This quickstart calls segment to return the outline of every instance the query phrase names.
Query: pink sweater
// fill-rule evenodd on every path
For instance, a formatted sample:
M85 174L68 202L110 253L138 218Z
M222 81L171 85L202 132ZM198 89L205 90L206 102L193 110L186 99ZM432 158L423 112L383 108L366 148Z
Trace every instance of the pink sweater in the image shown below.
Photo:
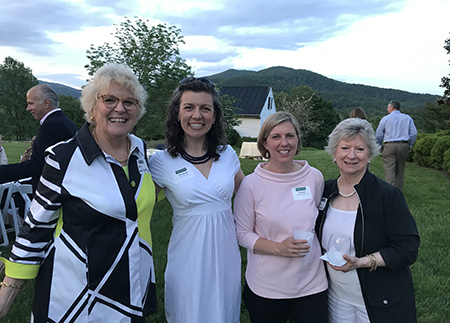
M304 166L300 170L292 173L282 174L267 171L262 167L267 163L261 163L256 167L255 172L245 177L241 184L234 201L234 209L238 243L247 249L247 259L246 280L251 290L256 294L263 297L272 299L295 298L315 294L325 290L328 286L323 263L319 258L321 254L318 238L315 236L309 253L303 258L290 258L267 255L253 254L254 243L261 237L273 241L280 242L292 235L292 225L300 225L304 231L311 231L314 227L323 190L323 176L320 171L312 167L305 161L295 161Z

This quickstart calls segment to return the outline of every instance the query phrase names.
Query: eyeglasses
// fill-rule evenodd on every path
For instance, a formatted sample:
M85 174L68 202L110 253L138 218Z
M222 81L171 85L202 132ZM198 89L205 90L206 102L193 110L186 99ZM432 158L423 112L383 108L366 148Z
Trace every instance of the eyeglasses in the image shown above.
M203 83L210 85L215 86L215 83L211 80L207 78L199 78L191 77L187 77L183 79L179 82L179 86L180 85L187 83L192 82L196 80L197 80Z
M104 94L106 95L101 95L99 96L102 100L106 107L110 109L115 109L120 101L121 102L124 108L124 109L128 111L132 111L136 109L138 104L139 104L139 100L135 98L130 97L126 98L117 98L116 96L108 94Z

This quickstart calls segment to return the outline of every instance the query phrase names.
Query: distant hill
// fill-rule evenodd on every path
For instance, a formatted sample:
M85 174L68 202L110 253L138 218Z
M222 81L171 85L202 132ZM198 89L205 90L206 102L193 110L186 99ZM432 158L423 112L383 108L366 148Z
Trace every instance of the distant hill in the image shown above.
M358 84L351 84L335 80L314 72L302 69L295 69L279 66L256 71L230 69L220 73L209 76L205 76L216 82L220 86L270 86L276 94L282 92L288 93L292 88L304 85L308 86L317 91L320 96L328 101L332 102L334 108L342 111L344 116L356 107L362 107L368 114L381 115L386 115L386 107L389 101L394 100L401 102L401 110L407 113L417 114L427 102L434 103L440 96L436 95L413 93L405 91L377 87ZM38 81L44 83L51 85L59 95L69 95L77 98L81 96L81 90L57 83Z
M43 84L47 84L51 86L55 91L58 95L62 95L71 96L78 98L81 97L81 90L76 89L59 83L55 83L43 81L39 80L39 83Z
M231 69L218 74L206 76L221 86L270 86L276 94L282 92L288 93L294 87L305 85L310 87L317 92L323 98L333 103L333 107L344 112L349 112L356 107L361 107L368 113L373 113L377 115L382 115L386 114L386 105L392 100L399 101L406 112L416 112L428 102L433 103L441 96L428 94L421 94L398 90L382 88L358 84L352 84L339 81L329 78L317 73L301 69L295 69L280 66L264 69L258 72L252 71Z
M258 72L246 70L241 70L229 69L229 70L216 74L207 78L214 78L214 81L217 82L226 81L227 79L231 79L239 77L257 73Z

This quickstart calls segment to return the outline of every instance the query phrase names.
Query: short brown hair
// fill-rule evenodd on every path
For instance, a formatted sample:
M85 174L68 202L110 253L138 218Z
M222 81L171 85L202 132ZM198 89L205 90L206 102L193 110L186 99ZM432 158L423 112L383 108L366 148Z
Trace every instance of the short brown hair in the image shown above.
M366 115L365 111L361 108L357 107L358 108L353 109L350 114L350 118L355 118L366 119Z

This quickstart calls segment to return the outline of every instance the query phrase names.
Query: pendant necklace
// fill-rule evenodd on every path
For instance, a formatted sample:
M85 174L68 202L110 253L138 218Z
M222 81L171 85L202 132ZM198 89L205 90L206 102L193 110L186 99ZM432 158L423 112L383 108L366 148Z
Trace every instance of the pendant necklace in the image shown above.
M354 188L353 186L353 191L351 193L347 194L342 193L339 189L339 185L338 186L339 194L340 195L343 197L350 197L356 193L356 190ZM339 177L337 181L338 184L339 184L339 181L341 177Z
M127 135L126 139L127 143L127 156L125 159L121 160L117 159L118 158L113 157L115 160L121 164L122 164L128 161L129 155L130 153L131 143ZM99 147L103 152L105 152L104 150L99 143L97 138L95 128L91 131L91 132L95 141Z
M198 157L190 156L192 155L188 154L182 147L180 154L182 158L189 162L193 164L201 164L205 163L211 159L211 157L208 152L202 156Z

